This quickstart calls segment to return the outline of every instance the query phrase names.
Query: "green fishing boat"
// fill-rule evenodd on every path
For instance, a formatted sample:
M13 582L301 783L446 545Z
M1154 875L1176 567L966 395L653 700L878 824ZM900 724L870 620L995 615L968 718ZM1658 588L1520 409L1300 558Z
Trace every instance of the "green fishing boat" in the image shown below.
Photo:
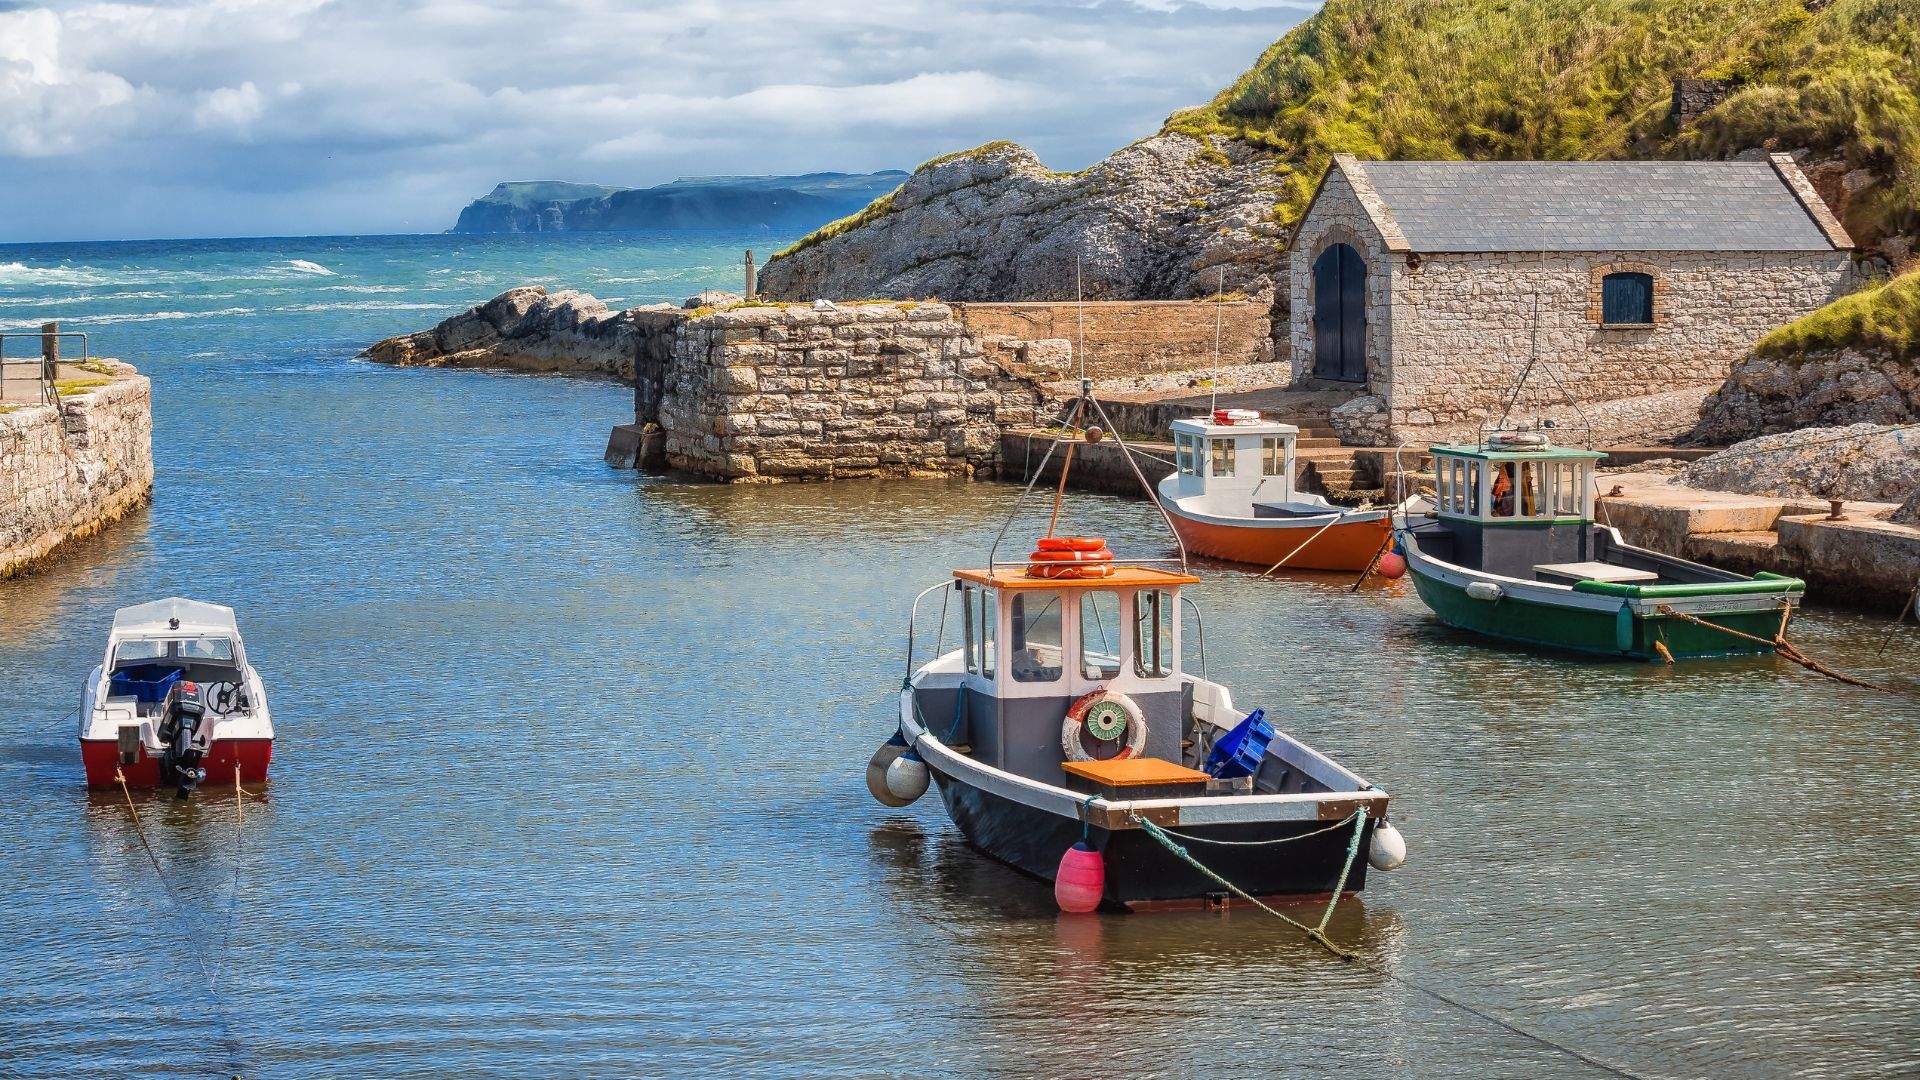
M1395 537L1421 599L1447 624L1508 641L1584 653L1648 659L1688 658L1769 652L1804 593L1803 581L1770 573L1747 577L1625 543L1617 529L1595 522L1594 468L1602 453L1554 446L1538 432L1493 432L1476 444L1432 447L1437 488L1431 501L1417 501L1405 510Z

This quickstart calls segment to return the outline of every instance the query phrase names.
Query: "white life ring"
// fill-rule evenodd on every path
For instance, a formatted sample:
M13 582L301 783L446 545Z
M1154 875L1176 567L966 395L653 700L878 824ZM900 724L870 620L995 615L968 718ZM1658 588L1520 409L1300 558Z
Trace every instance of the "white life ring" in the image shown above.
M1113 741L1124 733L1125 741L1121 750L1113 759L1140 757L1148 730L1142 711L1134 701L1124 694L1106 690L1103 686L1083 696L1070 706L1062 725L1061 746L1067 761L1095 760L1082 744L1081 732L1088 727L1091 716L1091 735L1102 741ZM1103 735L1102 731L1116 726L1124 721L1124 732L1117 730L1110 736Z
M1549 442L1544 435L1534 432L1506 432L1493 435L1491 442L1496 445L1514 448L1545 448Z

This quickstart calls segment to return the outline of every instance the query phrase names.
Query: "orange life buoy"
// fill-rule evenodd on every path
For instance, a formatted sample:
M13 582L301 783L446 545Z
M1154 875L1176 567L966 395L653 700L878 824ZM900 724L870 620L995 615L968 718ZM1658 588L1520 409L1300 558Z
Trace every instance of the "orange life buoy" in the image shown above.
M1114 557L1112 552L1103 547L1095 550L1051 550L1043 549L1032 552L1029 557L1032 562L1056 562L1061 563L1084 562L1111 562Z
M1038 539L1036 547L1039 551L1048 552L1079 551L1099 551L1106 548L1105 539L1097 537L1068 537L1051 536Z
M1106 730L1088 730L1098 740L1109 742L1124 738L1124 744L1114 759L1124 759L1140 756L1148 729L1142 711L1134 701L1126 695L1101 687L1079 698L1070 705L1063 723L1061 739L1063 753L1068 760L1079 761L1094 760L1081 741L1082 729L1088 725L1089 715L1099 711L1094 718L1093 728Z
M1110 563L1040 563L1030 565L1027 571L1028 576L1059 580L1104 578L1112 575L1114 568Z

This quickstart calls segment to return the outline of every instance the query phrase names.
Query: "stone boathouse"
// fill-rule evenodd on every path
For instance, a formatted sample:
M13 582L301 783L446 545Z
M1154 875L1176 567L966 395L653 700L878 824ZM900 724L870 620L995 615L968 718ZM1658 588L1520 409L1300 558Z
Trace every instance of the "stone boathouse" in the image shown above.
M1552 419L1574 441L1647 441L1691 428L1704 397L1764 333L1829 303L1854 287L1850 237L1789 156L1726 162L1364 162L1342 154L1330 165L1291 242L1287 277L1293 378L1298 385L1350 385L1365 391L1334 411L1335 428L1349 445L1391 445L1465 435L1498 418L1531 360L1535 363L1514 410L1514 420Z

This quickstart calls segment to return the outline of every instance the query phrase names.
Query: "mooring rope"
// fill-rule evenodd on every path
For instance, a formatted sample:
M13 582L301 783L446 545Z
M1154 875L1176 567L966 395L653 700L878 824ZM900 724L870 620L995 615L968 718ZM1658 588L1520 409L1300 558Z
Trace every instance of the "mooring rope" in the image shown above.
M1904 691L1866 681L1835 670L1807 656L1785 638L1784 633L1792 608L1786 604L1780 628L1775 637L1771 640L1708 621L1677 610L1666 604L1659 604L1655 609L1658 614L1675 618L1740 639L1770 647L1780 656L1817 673L1846 684L1892 694L1900 694Z
M1183 833L1163 827L1159 827L1163 834L1188 842L1225 846L1269 846L1289 843L1340 829L1353 822L1353 814L1348 817L1324 827L1310 832L1268 840L1242 841L1227 840L1204 837Z
M1357 820L1346 858L1329 902L1317 926L1310 926L1270 907L1201 863L1171 838L1174 834L1130 811L1128 817L1171 852L1213 880L1266 912L1299 929L1334 955L1386 980L1423 994L1518 1036L1612 1075L1634 1080L1651 1080L1646 1076L1523 1028L1484 1009L1450 996L1367 960L1358 952L1334 944L1325 933L1358 854L1360 838L1365 832L1366 812L1363 806L1355 814L1331 827L1336 828Z
M140 843L179 920L196 935L204 934L205 928L200 921L191 917L177 890L161 865L147 836L123 770L117 767L115 777L120 786ZM189 948L204 981L204 993L219 1029L220 1039L226 1050L235 1080L239 1080L240 1049L233 1035L231 1015L216 993L217 977L208 967L201 949Z

